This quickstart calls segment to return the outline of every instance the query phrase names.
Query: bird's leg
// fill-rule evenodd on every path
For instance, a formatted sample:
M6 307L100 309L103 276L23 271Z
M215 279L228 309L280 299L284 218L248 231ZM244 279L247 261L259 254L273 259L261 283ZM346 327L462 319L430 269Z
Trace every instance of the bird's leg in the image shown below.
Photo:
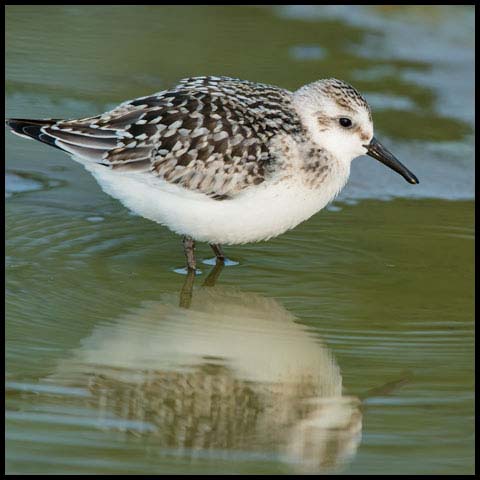
M192 238L188 236L184 236L182 240L184 249L184 252L186 257L188 270L196 271L196 262L194 250L195 250L195 242Z
M222 270L224 267L224 263L222 262L217 261L217 262L211 271L208 275L203 284L203 286L207 287L211 287L215 286L216 282L218 279Z
M210 244L210 246L214 252L216 257L217 263L221 263L224 264L225 260L225 256L221 247L219 244Z
M186 276L185 281L180 292L179 306L186 309L190 308L193 292L193 288L195 277L195 270L189 269Z

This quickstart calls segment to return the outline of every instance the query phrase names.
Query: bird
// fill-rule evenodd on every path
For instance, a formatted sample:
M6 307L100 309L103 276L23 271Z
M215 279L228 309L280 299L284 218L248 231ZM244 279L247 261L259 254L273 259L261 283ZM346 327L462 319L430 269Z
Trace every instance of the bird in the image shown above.
M165 226L181 236L188 272L197 270L195 242L207 242L214 251L216 262L224 263L226 259L222 246L268 240L290 230L322 209L331 202L347 183L352 160L362 155L369 155L401 175L409 184L419 184L417 177L374 137L371 107L363 96L350 84L334 78L317 80L292 91L272 85L222 76L198 76L182 79L172 88L124 102L104 114L78 119L6 119L6 124L15 134L42 142L65 152L92 174L104 192L117 199L132 212Z

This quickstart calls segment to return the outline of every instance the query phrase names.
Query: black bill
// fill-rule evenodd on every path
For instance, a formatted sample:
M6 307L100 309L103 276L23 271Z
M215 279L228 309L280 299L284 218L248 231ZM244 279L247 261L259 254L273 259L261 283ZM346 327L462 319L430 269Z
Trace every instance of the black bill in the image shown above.
M391 153L374 137L368 145L363 145L367 150L367 155L371 156L398 173L406 179L409 183L418 185L419 181L415 175L410 171Z

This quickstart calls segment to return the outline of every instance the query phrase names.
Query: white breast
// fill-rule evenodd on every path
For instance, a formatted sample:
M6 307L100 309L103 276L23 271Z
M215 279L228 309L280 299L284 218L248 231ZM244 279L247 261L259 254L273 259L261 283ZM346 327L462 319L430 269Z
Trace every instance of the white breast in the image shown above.
M257 186L252 186L234 198L225 200L214 200L202 194L189 191L148 174L140 173L116 172L99 165L89 164L84 166L93 174L104 191L121 202L134 213L166 226L178 234L191 236L195 240L221 244L238 244L263 240L276 236L294 227L320 210L330 202L344 185L348 177L349 171L340 165L331 169L329 175L317 189L308 188L300 175L274 182L265 182Z

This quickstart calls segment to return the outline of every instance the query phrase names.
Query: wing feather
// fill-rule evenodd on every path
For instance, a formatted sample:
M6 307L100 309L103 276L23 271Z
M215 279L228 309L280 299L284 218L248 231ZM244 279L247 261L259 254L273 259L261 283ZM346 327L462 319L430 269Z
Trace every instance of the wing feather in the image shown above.
M98 162L118 171L147 172L188 189L206 194L214 198L228 198L248 187L262 183L275 167L275 159L271 149L271 139L279 134L297 135L301 133L300 123L292 108L290 92L276 87L223 77L196 77L182 80L175 88L123 103L114 109L101 115L77 120L52 121L27 124L23 129L17 128L18 133L29 135L28 131L35 132L37 139L51 144L87 161Z

